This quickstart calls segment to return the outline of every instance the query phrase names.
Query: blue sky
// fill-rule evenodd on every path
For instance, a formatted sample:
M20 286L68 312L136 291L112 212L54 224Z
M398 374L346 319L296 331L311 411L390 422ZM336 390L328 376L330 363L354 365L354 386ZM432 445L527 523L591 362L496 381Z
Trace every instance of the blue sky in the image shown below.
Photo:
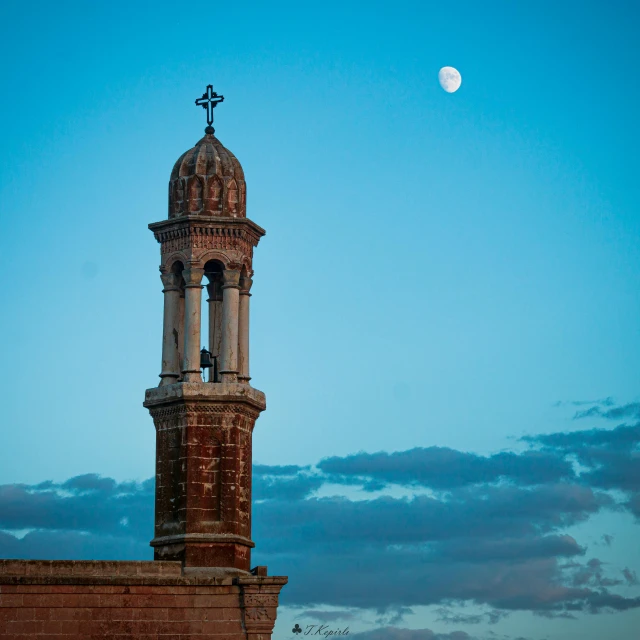
M6 490L74 496L63 484L86 474L142 483L154 474L154 430L142 403L145 389L158 383L162 321L159 248L146 226L167 216L166 188L173 162L202 135L203 112L192 104L210 82L226 99L216 111L216 133L243 163L248 183L248 216L268 230L256 253L252 308L252 383L267 393L268 409L256 426L253 455L265 478L280 478L279 465L294 465L288 476L305 487L288 506L302 511L340 494L355 511L360 503L379 509L375 499L406 500L424 515L414 495L453 490L418 478L437 452L462 456L462 469L503 464L500 452L528 456L532 450L575 465L575 472L521 480L519 474L475 475L468 486L494 494L498 487L545 493L558 484L596 493L581 511L541 517L535 535L573 536L575 549L548 551L547 587L561 578L636 599L639 589L622 571L640 571L637 543L637 443L603 435L638 422L640 334L640 200L635 153L639 145L638 10L632 3L395 2L249 3L219 7L205 3L38 3L29 6L7 0L0 10L2 156L0 160L0 264L5 272L2 313L4 418L0 482ZM401 597L390 589L388 607L414 609L397 620L376 600L343 598L355 629L374 637L376 625L417 630L432 640L468 638L602 638L631 639L638 611L577 613L575 619L540 614L529 599L521 608L462 589L448 599ZM286 625L303 611L325 612L341 605L303 588L314 567L295 573L300 559L279 558L256 504L257 549L262 535L269 565L291 576ZM351 460L358 452L398 454L415 449L428 452L402 479L365 457L358 463L363 486L324 471L325 459ZM47 553L56 519L7 518L1 529L41 536L42 545L24 553ZM598 456L577 452L575 443L535 440L542 434L583 433L599 429ZM453 95L440 90L436 73L445 64L460 69L463 87ZM83 553L114 554L118 549L96 539ZM612 459L627 474L614 480L602 476ZM509 612L492 625L482 607ZM577 557L584 568L557 569Z

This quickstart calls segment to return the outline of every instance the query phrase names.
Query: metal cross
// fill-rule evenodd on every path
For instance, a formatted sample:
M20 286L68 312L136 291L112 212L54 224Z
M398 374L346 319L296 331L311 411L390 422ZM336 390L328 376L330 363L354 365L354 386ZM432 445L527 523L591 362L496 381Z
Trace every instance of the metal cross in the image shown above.
M206 91L200 99L196 99L195 104L202 107L207 110L207 122L210 127L212 125L214 117L213 111L217 104L224 100L224 96L219 96L213 89L212 85L208 85Z

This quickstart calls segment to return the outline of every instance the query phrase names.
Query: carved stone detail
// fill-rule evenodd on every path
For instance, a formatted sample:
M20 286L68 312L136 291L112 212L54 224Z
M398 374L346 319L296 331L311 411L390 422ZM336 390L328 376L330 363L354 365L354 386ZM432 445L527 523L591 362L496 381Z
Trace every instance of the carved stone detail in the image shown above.
M242 600L244 624L249 638L256 639L270 640L276 618L279 592L285 582L282 578L270 578L265 576L264 578L256 578L238 579L242 589Z
M193 404L182 404L165 407L153 407L149 408L151 415L154 420L162 421L174 418L185 418L187 414L220 415L226 414L231 415L240 415L247 418L255 420L261 412L246 405L234 404L226 404L222 405L212 404Z
M186 225L181 227L156 231L154 235L161 246L162 253L166 253L191 248L200 248L230 250L239 250L247 255L251 255L253 247L258 244L259 236L247 229L237 228L227 228L222 226Z
M277 607L278 605L278 598L277 594L245 594L244 599L245 605L249 607L266 607L270 606Z
M266 621L272 619L269 612L266 608L248 608L245 612L246 618L251 621Z

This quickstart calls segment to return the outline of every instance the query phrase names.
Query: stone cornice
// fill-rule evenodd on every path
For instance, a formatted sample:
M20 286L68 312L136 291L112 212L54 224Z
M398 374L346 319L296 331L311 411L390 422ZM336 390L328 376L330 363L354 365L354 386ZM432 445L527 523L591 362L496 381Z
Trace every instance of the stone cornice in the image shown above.
M195 403L203 405L218 405L220 411L224 411L230 405L248 405L258 414L266 408L266 399L264 393L246 384L231 383L189 382L179 382L173 384L147 389L145 395L144 406L150 409L185 402L190 404Z
M148 228L153 232L156 239L161 244L173 239L189 236L207 235L245 238L249 240L252 246L257 246L259 239L267 233L263 228L247 218L202 216L198 215L190 215L149 224Z
M55 561L21 560L0 560L0 584L19 585L83 585L96 586L100 585L151 586L203 586L234 585L258 588L267 592L276 587L287 584L288 579L284 576L255 576L239 570L235 571L215 568L182 568L180 561Z
M210 543L218 543L239 544L254 548L256 544L251 540L243 536L232 534L194 533L187 533L168 536L155 537L150 543L151 547L178 544L182 544L185 542Z

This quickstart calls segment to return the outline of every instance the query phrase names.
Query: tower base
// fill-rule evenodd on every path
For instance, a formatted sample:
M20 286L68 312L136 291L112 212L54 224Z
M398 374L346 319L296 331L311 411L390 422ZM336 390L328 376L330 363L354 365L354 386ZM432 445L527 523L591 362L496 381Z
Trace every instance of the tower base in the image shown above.
M227 567L248 572L251 566L250 551L255 546L251 538L251 490L252 434L256 419L266 406L264 394L247 384L229 383L180 382L146 390L144 406L149 409L156 428L156 472L155 537L151 542L156 560L179 561L189 567Z

